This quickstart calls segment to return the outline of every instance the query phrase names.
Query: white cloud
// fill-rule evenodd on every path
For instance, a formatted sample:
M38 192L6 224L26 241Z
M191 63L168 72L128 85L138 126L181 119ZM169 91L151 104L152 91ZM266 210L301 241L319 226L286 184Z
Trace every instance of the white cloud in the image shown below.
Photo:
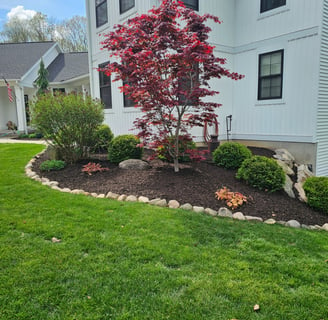
M7 16L9 20L13 18L17 18L21 20L28 20L32 18L37 12L33 10L24 9L24 7L20 5L16 7L11 9Z

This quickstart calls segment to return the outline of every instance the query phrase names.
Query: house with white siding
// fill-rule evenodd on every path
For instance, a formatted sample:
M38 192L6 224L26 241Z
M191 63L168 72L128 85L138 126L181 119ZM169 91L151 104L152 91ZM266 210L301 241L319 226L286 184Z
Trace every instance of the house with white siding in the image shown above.
M37 89L35 83L40 66L41 58L48 72L49 89L53 91L59 91L68 93L73 92L87 94L90 92L89 81L88 56L87 52L68 53L64 53L57 43L51 41L47 42L9 43L0 43L0 131L6 130L8 121L14 123L20 132L27 132L29 125L29 104L36 96Z
M184 0L185 4L202 14L209 13L216 15L223 21L221 25L209 24L212 29L209 42L216 47L217 56L227 58L227 67L232 71L245 75L245 79L235 82L228 79L213 80L212 88L221 92L214 99L223 105L218 111L219 127L219 140L227 140L227 124L230 130L230 139L252 146L261 146L271 148L287 148L296 158L298 162L310 165L317 176L328 176L328 0ZM111 82L109 78L98 72L97 68L109 62L109 53L101 49L100 43L106 33L111 30L115 24L121 24L138 13L143 13L160 4L161 0L86 0L89 40L89 54L90 86L92 97L101 98L105 105L105 120L115 134L128 133L134 120L140 114L123 95L118 88L122 85L117 82ZM196 141L204 141L203 132L200 127L193 132ZM231 115L231 126L228 120Z

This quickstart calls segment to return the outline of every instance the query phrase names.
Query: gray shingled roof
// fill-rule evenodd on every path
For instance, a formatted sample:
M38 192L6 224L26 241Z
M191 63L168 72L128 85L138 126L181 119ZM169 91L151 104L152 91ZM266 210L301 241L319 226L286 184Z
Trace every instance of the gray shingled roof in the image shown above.
M20 79L56 42L30 42L28 43L0 43L0 78L4 77L8 80L13 80Z
M76 53L63 53L59 54L57 58L48 66L48 73L49 71L48 80L50 82L60 82L69 80L81 76L88 75L89 71L88 60L88 52L78 52Z

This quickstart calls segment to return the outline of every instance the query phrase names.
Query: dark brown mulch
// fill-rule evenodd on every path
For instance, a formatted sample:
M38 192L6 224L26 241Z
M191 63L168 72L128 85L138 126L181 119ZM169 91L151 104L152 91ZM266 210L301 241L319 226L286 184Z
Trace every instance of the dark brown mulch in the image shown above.
M328 216L313 210L299 200L290 198L282 191L273 193L267 193L253 188L235 178L236 171L223 169L213 164L210 159L203 162L187 164L181 164L180 172L175 173L172 166L156 160L150 162L151 166L149 170L141 171L123 170L105 160L106 156L100 155L91 161L100 162L102 166L110 169L109 171L101 172L91 175L81 172L82 166L90 161L85 161L68 166L63 170L55 172L39 172L39 164L46 159L46 154L35 162L34 169L39 175L59 182L61 188L67 187L71 189L83 189L84 191L105 194L109 191L120 194L143 196L153 199L158 198L170 200L178 200L180 204L189 203L193 205L207 207L217 210L221 207L226 206L223 201L218 201L215 197L215 191L224 186L235 192L239 192L253 199L236 211L241 211L246 215L258 216L264 219L273 218L278 221L288 221L294 219L305 225L322 225L328 222ZM272 150L251 147L253 154L269 156L273 155Z

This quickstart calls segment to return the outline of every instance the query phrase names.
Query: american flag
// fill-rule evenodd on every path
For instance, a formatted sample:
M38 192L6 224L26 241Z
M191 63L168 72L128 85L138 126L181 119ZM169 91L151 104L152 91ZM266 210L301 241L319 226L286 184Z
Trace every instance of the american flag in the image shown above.
M5 81L7 86L8 96L10 102L13 102L12 89L10 87L9 83L6 81Z

